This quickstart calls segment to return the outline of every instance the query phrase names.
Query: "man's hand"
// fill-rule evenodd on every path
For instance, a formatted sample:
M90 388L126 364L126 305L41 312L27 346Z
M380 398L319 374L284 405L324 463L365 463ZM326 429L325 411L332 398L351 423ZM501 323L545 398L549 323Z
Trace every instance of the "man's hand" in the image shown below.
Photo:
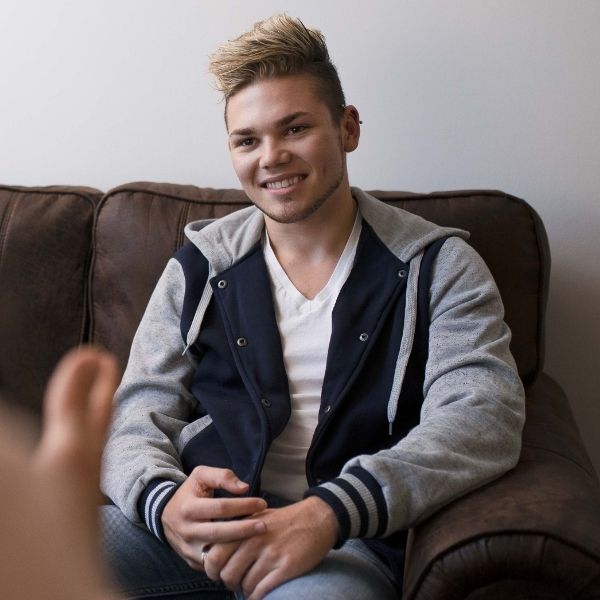
M205 561L205 571L212 580L221 580L230 589L236 591L242 590L248 600L261 600L267 593L284 582L304 574L316 567L333 547L337 539L337 519L332 509L323 501L316 497L310 497L302 501L283 508L266 510L258 516L264 523L267 529L264 533L233 544L216 544L210 550Z
M186 562L192 569L201 570L200 555L204 548L216 543L240 541L266 531L263 521L255 518L240 520L244 517L263 511L266 507L266 502L260 498L213 498L213 490L222 489L234 494L244 494L248 489L248 484L239 480L231 470L204 466L200 466L195 468L187 479L178 489L166 505L162 515L162 522L166 538L171 546ZM223 519L239 519L226 521Z

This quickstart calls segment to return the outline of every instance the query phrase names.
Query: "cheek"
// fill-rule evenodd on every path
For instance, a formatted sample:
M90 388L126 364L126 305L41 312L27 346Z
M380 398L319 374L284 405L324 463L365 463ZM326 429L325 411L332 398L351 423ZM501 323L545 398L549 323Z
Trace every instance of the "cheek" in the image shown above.
M327 146L323 146L319 149L318 160L321 166L321 170L323 174L333 173L337 173L343 165L343 159L344 153L339 144L339 140L331 140Z
M251 175L251 162L243 157L231 155L231 159L232 165L237 176L240 181L247 180Z

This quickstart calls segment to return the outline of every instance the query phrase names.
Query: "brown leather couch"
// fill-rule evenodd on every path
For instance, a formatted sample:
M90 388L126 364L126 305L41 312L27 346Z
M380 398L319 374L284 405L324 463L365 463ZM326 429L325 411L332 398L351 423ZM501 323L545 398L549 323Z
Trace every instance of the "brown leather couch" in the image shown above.
M405 581L405 599L600 599L600 486L580 438L565 396L559 385L543 372L544 326L550 259L546 235L540 217L522 200L497 191L460 191L428 194L372 192L385 201L421 215L441 225L458 226L472 232L471 242L486 260L497 281L506 307L506 319L513 332L512 349L527 390L527 418L521 462L507 475L449 505L411 531ZM16 403L39 413L43 387L58 358L70 347L89 341L106 346L125 364L130 343L154 284L170 255L185 242L182 228L190 220L221 216L249 203L239 190L218 190L170 184L131 183L105 193L86 187L55 187L31 188L0 185L0 383Z

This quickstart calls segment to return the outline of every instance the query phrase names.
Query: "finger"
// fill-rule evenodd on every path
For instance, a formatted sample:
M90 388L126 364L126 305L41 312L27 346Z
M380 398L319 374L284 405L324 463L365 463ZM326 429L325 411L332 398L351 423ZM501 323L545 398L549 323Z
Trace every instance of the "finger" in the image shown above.
M260 583L273 572L277 571L281 574L282 571L281 566L276 558L271 555L271 557L264 551L255 557L255 561L249 567L244 575L240 585L245 597L248 597L255 593ZM289 579L289 571L288 576Z
M97 436L100 440L104 440L107 434L112 414L114 394L118 385L120 377L120 372L116 358L104 352L97 352L97 370L90 394L89 417L90 425L97 434Z
M229 559L220 572L220 578L227 588L233 591L237 591L241 590L242 582L248 571L253 565L261 549L250 543L242 543Z
M46 421L50 427L66 421L70 422L75 418L81 418L81 414L87 409L87 398L97 372L98 367L96 357L88 352L79 350L72 350L61 359L49 381L44 403L44 410Z
M95 410L97 404L101 407L102 417L109 411L105 405L112 405L112 398L118 383L118 369L116 361L110 354L92 347L84 347L69 352L58 364L49 382L45 399L45 409L47 416L65 419L73 419L82 418L82 415ZM96 428L99 422L93 418L92 422ZM103 418L100 424L104 424L107 418Z
M44 412L42 436L34 457L36 465L43 465L58 460L64 467L64 454L76 461L78 456L73 453L73 445L77 446L77 441L82 435L87 436L88 426L88 396L97 372L97 358L84 351L72 350L60 361L49 381L44 399L43 413Z
M199 483L212 489L222 489L234 494L242 494L248 491L249 485L238 478L232 470L206 466L197 466L189 476L193 478Z
M182 556L183 559L189 567L196 571L203 571L202 565L201 564L196 556L186 555L187 556ZM199 553L198 556L199 558Z
M69 351L57 366L49 382L44 400L44 424L41 442L36 453L37 459L44 463L44 453L51 457L62 448L65 452L69 447L72 454L74 445L83 438L88 439L87 447L97 450L98 468L101 455L103 442L112 410L112 399L118 380L118 370L115 360L109 354L91 347Z
M210 544L239 541L247 539L265 532L266 528L265 524L261 521L252 519L246 520L219 522L206 522L195 524L190 530L189 537L197 540L201 540L203 544Z
M221 580L221 570L239 546L239 542L232 542L228 543L220 543L212 546L208 552L205 560L204 567L206 573L209 578L214 581L217 581Z
M267 505L265 499L252 497L250 498L194 498L186 503L182 510L183 516L187 519L195 521L200 521L214 519L222 519L239 518L254 514L265 510Z
M282 569L275 569L266 574L256 585L252 590L246 591L245 580L243 585L244 589L244 593L247 599L248 600L262 600L266 595L277 587L290 579L290 577L285 575Z

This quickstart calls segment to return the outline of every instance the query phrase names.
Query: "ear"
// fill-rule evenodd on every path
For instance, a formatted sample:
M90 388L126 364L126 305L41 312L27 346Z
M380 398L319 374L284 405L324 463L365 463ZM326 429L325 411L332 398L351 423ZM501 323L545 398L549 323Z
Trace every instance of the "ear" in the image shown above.
M360 135L360 120L358 110L353 105L349 105L344 108L344 112L341 119L341 129L343 148L345 152L353 152L358 146Z

